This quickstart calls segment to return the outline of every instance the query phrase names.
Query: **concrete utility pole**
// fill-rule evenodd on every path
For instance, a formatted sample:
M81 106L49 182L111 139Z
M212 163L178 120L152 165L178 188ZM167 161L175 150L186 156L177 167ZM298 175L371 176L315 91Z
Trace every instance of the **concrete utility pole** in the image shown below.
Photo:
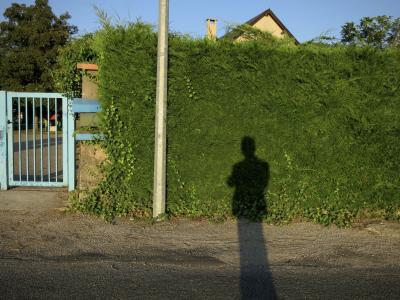
M166 129L167 107L167 82L168 60L168 40L169 6L169 0L160 0L159 5L159 19L158 42L157 69L156 111L155 136L154 180L153 205L153 217L155 218L166 212L165 211L166 187Z

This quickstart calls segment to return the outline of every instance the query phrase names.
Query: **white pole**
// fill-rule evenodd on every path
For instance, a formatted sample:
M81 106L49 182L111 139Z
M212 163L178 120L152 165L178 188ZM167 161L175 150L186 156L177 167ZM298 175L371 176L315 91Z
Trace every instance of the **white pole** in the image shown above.
M158 217L165 212L166 184L166 128L167 106L167 82L168 60L168 34L169 12L169 0L160 0L159 5L159 19L158 42L157 69L156 107L155 135L154 180L153 207L153 216L154 218Z

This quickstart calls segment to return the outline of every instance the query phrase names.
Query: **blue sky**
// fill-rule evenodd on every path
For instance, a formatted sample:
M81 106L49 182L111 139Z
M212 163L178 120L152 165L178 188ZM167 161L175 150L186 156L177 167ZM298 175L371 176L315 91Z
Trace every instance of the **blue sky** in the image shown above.
M205 19L209 17L218 18L218 34L223 35L228 25L243 23L270 7L301 43L316 37L323 33L328 33L338 36L342 25L347 21L356 21L365 16L389 15L395 17L400 17L400 0L201 0L170 0L170 26L172 30L198 37L203 36L205 32ZM133 21L139 18L143 21L156 25L158 17L158 0L50 0L49 2L54 12L58 15L66 11L70 13L72 17L70 23L78 26L80 34L94 31L100 26L93 8L94 5L105 11L109 16L122 21ZM35 1L0 0L0 9L2 13L12 2L31 4Z

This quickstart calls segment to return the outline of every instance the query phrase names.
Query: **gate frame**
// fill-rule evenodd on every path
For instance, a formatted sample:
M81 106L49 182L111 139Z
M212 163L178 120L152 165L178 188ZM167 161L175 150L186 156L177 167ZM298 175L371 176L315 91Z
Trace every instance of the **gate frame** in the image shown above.
M101 134L79 133L75 134L75 113L96 113L102 110L97 99L88 100L79 98L71 99L66 98L60 93L15 92L0 91L0 190L6 190L11 186L17 186L68 187L68 191L74 191L76 184L75 145L76 141L89 141L103 139L105 135ZM13 168L13 161L9 157L8 153L13 153L13 124L8 124L9 114L12 119L12 106L8 107L8 99L14 97L37 98L63 98L62 104L63 136L63 182L33 182L36 184L30 184L32 182L14 181L12 172L10 172L10 168Z
M7 158L8 158L7 151L8 153L7 144L8 140L7 119L7 91L0 91L0 186L1 190L8 190L8 165Z
M6 190L11 186L53 187L68 187L70 183L69 175L70 165L71 163L74 168L75 162L69 160L70 151L75 148L74 142L70 145L70 140L73 135L73 131L70 133L70 122L74 120L69 108L69 99L62 95L62 93L48 93L26 92L16 92L0 91L0 182L2 190ZM11 108L8 102L12 103L12 97L39 98L47 98L62 99L62 133L63 145L62 145L63 178L63 182L47 182L15 181L13 178L13 158L10 153L13 153L13 122L9 123L9 116L12 120L12 104Z

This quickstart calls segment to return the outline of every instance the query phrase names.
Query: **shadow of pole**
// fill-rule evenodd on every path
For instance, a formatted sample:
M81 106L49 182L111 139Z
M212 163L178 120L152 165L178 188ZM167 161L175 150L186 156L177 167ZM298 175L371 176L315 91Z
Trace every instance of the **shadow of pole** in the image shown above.
M246 136L242 138L241 149L245 159L233 165L232 173L228 179L227 184L235 189L232 201L232 214L237 217L238 237L240 250L240 291L241 299L276 299L277 297L267 259L267 253L262 221L267 211L266 192L269 180L269 166L267 162L260 159L254 154L256 149L254 139Z

